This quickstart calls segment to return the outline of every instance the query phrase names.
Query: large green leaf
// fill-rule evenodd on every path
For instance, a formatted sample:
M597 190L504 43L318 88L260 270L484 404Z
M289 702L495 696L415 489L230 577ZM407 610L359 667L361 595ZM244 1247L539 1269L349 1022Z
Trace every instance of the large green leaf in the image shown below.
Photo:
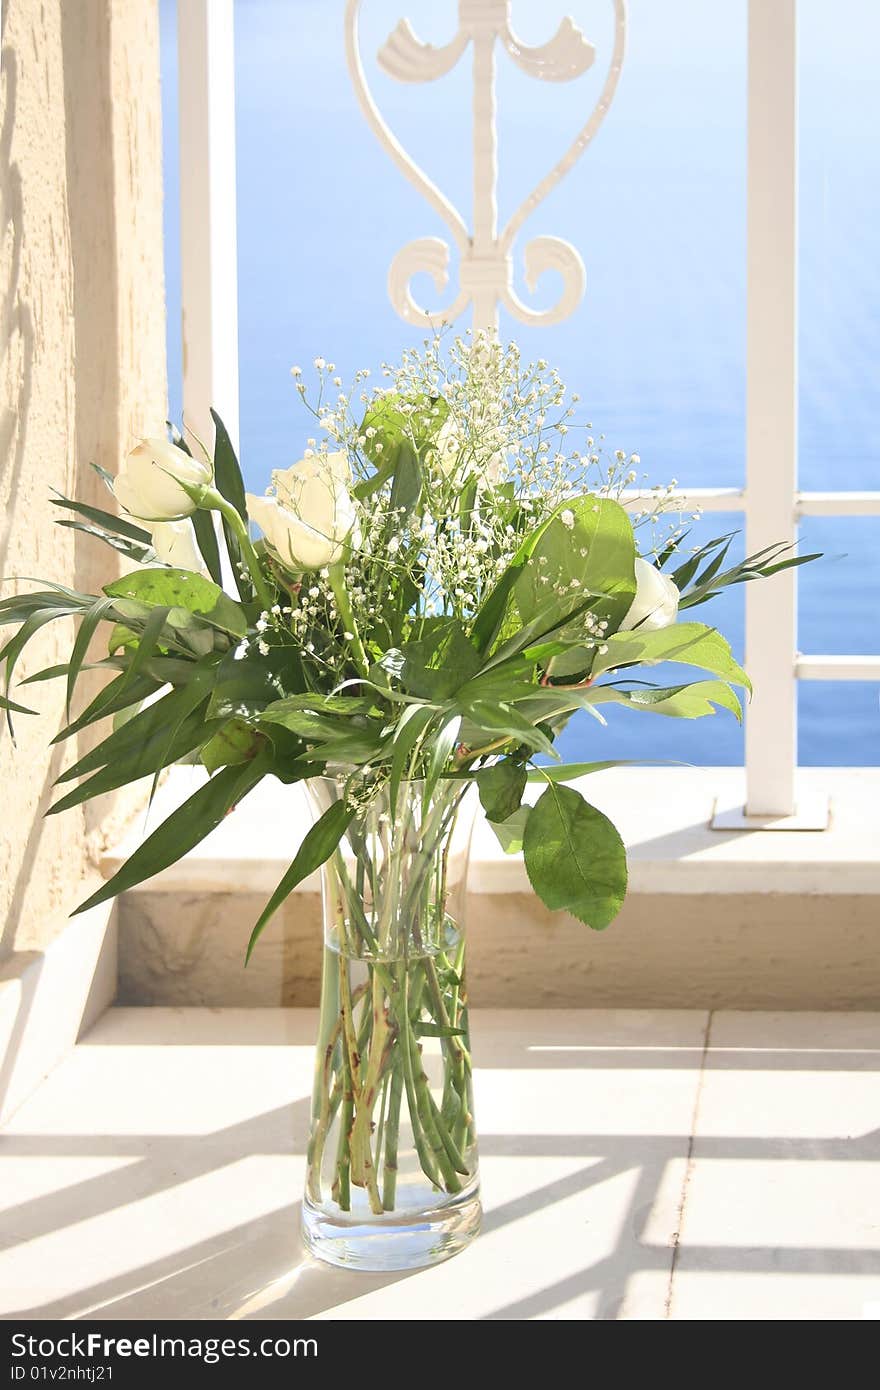
M611 822L572 788L550 784L531 811L526 825L523 848L525 865L532 887L549 910L564 910L595 930L605 928L618 913L626 895L627 881L626 853L619 834Z
M271 768L271 750L267 748L249 763L241 767L228 767L219 772L167 817L109 881L76 909L75 915L108 900L152 877L180 859L219 825L230 809L243 799Z
M214 582L191 571L171 568L157 568L138 571L123 577L106 586L104 592L110 597L135 600L139 604L168 607L169 611L169 625L174 628L186 628L189 615L202 622L234 636L243 637L247 631L247 620L241 607Z
M271 918L293 889L327 860L337 847L355 813L355 808L348 806L345 800L341 799L329 807L315 824L310 827L293 861L283 876L259 918L251 934L246 951L246 964L250 958L259 936Z
M631 605L636 589L634 573L635 548L632 524L624 508L610 499L587 495L572 499L557 509L553 517L543 530L515 586L516 603L524 625L544 617L562 623L568 610L581 594L597 596L589 610L615 629Z
M614 634L607 639L604 652L597 651L592 669L593 679L605 672L631 664L667 661L697 667L752 690L748 676L732 656L730 645L717 630L699 623L687 622L652 631L636 630Z

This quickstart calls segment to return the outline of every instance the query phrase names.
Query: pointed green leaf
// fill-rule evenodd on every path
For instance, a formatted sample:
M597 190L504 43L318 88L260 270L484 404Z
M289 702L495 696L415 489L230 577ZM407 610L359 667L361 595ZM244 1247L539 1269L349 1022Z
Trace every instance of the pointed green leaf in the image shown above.
M219 825L229 811L253 789L270 768L272 752L268 751L242 767L229 767L219 772L167 817L106 884L76 909L76 915L102 903L154 876L180 859Z
M251 934L246 953L246 963L248 963L259 936L273 915L297 885L315 871L333 854L355 814L355 810L342 799L332 804L309 829L292 863L283 876L259 918Z
M698 667L751 690L750 682L745 672L733 658L729 644L716 629L694 622L687 622L652 631L635 630L615 633L606 640L606 652L597 652L592 669L592 677L628 664L667 661Z

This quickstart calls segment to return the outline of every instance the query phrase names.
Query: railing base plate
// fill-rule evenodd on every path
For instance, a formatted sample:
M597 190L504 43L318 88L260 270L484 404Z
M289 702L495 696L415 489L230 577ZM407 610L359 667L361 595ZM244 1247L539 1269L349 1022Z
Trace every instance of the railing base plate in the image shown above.
M794 813L787 815L757 815L747 814L745 806L732 807L721 805L716 801L710 826L712 830L727 831L759 830L764 831L822 831L827 829L830 823L830 801L826 793L804 793L798 797Z

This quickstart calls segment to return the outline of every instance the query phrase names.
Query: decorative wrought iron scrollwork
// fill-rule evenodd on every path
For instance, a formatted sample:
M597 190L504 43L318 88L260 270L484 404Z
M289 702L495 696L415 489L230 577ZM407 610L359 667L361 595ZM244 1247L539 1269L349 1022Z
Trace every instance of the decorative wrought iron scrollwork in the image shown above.
M432 235L408 242L393 258L387 286L393 307L408 322L440 324L453 321L472 303L475 328L496 327L499 303L525 324L553 324L573 312L585 290L587 272L574 245L557 236L538 236L524 246L525 285L533 294L544 271L555 270L562 276L562 293L551 309L533 309L523 302L514 288L512 247L518 232L532 213L576 163L594 137L613 102L624 58L626 30L626 0L610 0L614 8L614 45L603 86L588 119L565 153L527 196L499 234L497 226L497 133L495 113L495 47L498 41L523 73L544 81L568 81L583 75L594 63L597 51L570 17L563 18L551 40L540 46L527 46L516 35L510 23L510 0L459 0L459 28L451 41L440 48L420 41L406 18L400 21L377 53L381 69L397 81L416 83L436 80L451 71L471 44L474 50L473 105L474 227L469 232L461 215L402 145L381 114L368 85L361 58L358 31L361 0L348 0L345 19L347 61L356 94L367 123L400 169L446 224L459 257L459 290L449 306L424 309L414 301L410 287L414 274L427 272L439 296L449 284L450 243Z

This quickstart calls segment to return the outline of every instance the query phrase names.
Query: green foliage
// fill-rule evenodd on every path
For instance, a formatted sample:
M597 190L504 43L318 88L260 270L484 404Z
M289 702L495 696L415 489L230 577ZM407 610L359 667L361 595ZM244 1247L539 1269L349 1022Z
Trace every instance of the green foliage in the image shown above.
M725 640L714 628L686 620L655 631L618 630L636 594L636 534L631 517L614 499L628 463L592 470L596 457L571 450L552 414L568 419L558 379L491 344L455 344L460 377L446 380L430 350L410 357L372 397L359 423L351 415L351 392L328 424L328 394L319 402L330 449L348 450L355 523L328 570L288 573L277 550L248 540L247 502L241 470L224 423L214 413L213 489L195 489L194 533L209 577L157 564L149 531L126 517L57 495L60 524L104 543L137 567L95 596L50 583L0 600L0 626L13 629L0 650L0 707L7 716L33 712L13 697L27 644L56 619L75 620L69 660L27 675L27 682L64 679L68 715L55 743L107 721L103 735L62 776L53 814L143 777L157 778L174 761L202 762L210 779L163 823L85 907L101 902L166 868L201 840L264 775L291 782L329 771L351 773L352 801L341 800L312 828L253 930L249 954L266 922L296 884L331 855L374 786L388 791L396 815L404 785L421 780L426 813L441 787L451 798L475 781L485 815L506 852L522 852L531 884L544 903L601 930L616 914L626 890L625 851L613 826L568 783L617 764L614 759L536 767L536 757L557 759L556 741L571 714L584 710L602 725L605 704L690 720L722 711L742 717L736 686L751 687ZM658 545L657 563L680 587L682 614L733 584L752 581L813 559L774 545L731 565L729 534L686 554L681 531ZM696 670L698 677L663 686L645 682L646 669L667 662ZM108 683L78 711L74 703L83 672L104 672ZM225 546L240 601L224 592ZM108 634L107 659L88 661L101 632ZM534 807L522 802L529 781L544 785Z

